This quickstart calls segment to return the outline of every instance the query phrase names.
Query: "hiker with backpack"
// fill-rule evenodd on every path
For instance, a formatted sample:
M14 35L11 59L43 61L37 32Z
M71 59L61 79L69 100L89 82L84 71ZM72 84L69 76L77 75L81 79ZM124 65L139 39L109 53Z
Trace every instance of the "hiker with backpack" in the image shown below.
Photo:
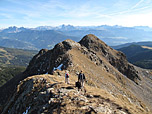
M65 83L69 84L69 75L68 71L66 71L65 76Z
M81 87L84 87L84 84L86 79L84 73L81 71L78 76L78 82L82 83L81 84Z

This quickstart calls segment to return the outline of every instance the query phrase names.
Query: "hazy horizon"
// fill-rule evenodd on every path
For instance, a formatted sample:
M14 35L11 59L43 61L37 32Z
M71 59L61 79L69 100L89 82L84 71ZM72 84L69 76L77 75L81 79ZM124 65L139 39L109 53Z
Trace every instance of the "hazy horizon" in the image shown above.
M129 27L138 26L147 26L152 27L152 22L151 24L152 16L152 0L133 0L135 1L129 0L110 0L106 1L102 0L70 0L72 1L66 0L28 0L24 1L18 0L1 0L0 3L0 28L6 28L11 26L24 27L32 28L40 26L58 26L63 24L67 25L82 26L94 26L107 25L112 26L116 25Z
M16 26L14 25L6 27L0 27L0 29L6 29L10 27L14 27L21 28L21 27L29 29L40 27L61 27L63 25L68 26L81 27L93 27L104 26L108 26L115 27L113 26L124 27L139 27L137 26L129 26L115 25L105 25L107 24L101 25L94 25L90 26L92 25L88 26L90 25L86 26L88 25L84 26L78 26L80 25L76 26L69 24L62 24L60 25L56 25L58 26L53 25L55 26L47 25L42 25L33 27L31 26L32 27L20 26ZM143 27L147 27L152 28L152 27L148 26L141 26Z

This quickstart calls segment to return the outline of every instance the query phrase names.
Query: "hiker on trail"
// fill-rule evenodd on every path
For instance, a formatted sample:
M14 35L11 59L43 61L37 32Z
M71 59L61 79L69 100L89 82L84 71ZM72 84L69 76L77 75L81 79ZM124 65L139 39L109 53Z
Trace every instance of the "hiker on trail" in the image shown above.
M65 83L69 84L69 75L68 71L66 71L65 76Z
M84 73L81 71L78 76L78 83L79 81L81 83L81 87L84 87L85 79L86 81Z

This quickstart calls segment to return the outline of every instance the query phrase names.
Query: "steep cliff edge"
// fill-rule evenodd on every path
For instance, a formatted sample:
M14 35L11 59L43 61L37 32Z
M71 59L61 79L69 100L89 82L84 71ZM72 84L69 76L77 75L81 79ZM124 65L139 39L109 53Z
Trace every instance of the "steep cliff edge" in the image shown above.
M0 96L1 103L1 109L4 113L8 111L11 113L14 109L18 108L19 111L23 107L25 108L19 113L23 113L28 106L19 106L17 100L24 99L20 101L26 101L20 93L25 93L27 89L21 89L25 88L23 82L27 82L22 79L29 80L27 79L35 80L36 76L40 80L38 77L43 74L43 80L49 76L52 81L48 83L52 84L59 85L59 87L52 88L56 91L58 91L58 89L65 88L68 94L67 84L66 86L63 81L64 79L64 74L65 70L69 70L70 74L71 85L73 89L69 89L76 93L76 89L74 86L75 81L77 81L77 75L82 69L85 74L87 79L86 86L86 93L91 92L91 97L95 93L101 97L101 101L105 99L106 94L104 94L101 92L107 93L109 98L114 97L110 101L109 106L110 108L113 103L117 102L114 107L111 111L114 112L115 110L118 111L116 107L118 106L119 111L123 111L125 113L137 113L137 112L142 114L146 113L150 113L150 109L152 104L152 80L148 77L151 77L152 75L150 71L138 68L129 63L128 62L124 54L113 49L108 46L98 38L92 34L88 34L78 43L68 39L58 44L51 50L42 49L38 54L34 56L26 70L23 74L11 80L5 85L0 89L2 92ZM43 86L42 82L37 84L41 89L39 90L33 90L38 93L36 94L38 97L40 92L47 91L47 87ZM96 113L99 113L94 109L88 107L84 112L88 112L92 110ZM30 90L31 97L34 98L33 94L31 92L33 87L25 83ZM102 103L103 102L94 102L98 105L95 106L99 108ZM34 107L31 103L30 108L31 111L38 107ZM32 103L37 103L42 106L46 103L39 104L39 101L33 101ZM78 106L77 103L73 106L76 112ZM19 83L18 89L20 86L22 88L17 90L15 89ZM55 108L55 113L61 108ZM65 98L58 101L64 102ZM43 85L47 85L48 81L43 81L46 83ZM73 105L67 105L67 109ZM78 112L83 110L79 107ZM49 104L48 108L54 106ZM11 100L6 103L9 97ZM84 92L83 95L88 100ZM58 81L53 80L57 77ZM46 97L47 101L51 98ZM100 101L98 98L94 101ZM92 103L86 106L92 106ZM80 96L79 92L77 92L78 96ZM14 97L10 98L11 94ZM59 94L57 92L52 94ZM31 81L30 83L36 83ZM78 102L82 102L79 99ZM74 102L71 100L71 104ZM53 75L48 75L52 73ZM56 77L54 75L59 75ZM60 99L59 97L55 99ZM71 113L70 111L66 113Z

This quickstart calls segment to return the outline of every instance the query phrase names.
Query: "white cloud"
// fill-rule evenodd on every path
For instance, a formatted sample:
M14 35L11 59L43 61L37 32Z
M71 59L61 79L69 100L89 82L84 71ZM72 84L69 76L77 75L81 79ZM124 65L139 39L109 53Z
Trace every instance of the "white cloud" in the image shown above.
M113 17L111 20L111 23L109 24L113 24L111 25L116 24L126 26L143 26L141 25L146 26L151 26L152 28L152 22L151 24L152 17L152 13L145 13L141 14L134 14L122 15L121 17L121 15Z
M12 15L4 13L0 13L0 17L3 19L8 19L12 18Z
M135 25L133 26L138 25L145 25L152 26L151 19L152 21L152 13L146 13L148 14L144 13L146 14L137 14L126 16L126 19L123 19L129 22L128 24L131 26L131 25ZM127 26L127 23L126 24Z
M146 0L140 0L140 1L136 3L133 7L130 8L133 9L137 7Z
M138 25L147 25L152 26L150 23L151 23L152 17L151 13L152 9L152 0L140 0L136 2L135 1L127 0L116 0L106 1L102 0L103 2L99 1L85 0L84 1L78 0L78 2L74 3L70 1L66 0L43 0L45 1L39 0L25 0L24 2L19 0L6 0L17 6L13 6L13 5L8 8L2 7L0 7L0 14L3 18L0 19L1 23L3 23L5 18L6 19L5 23L9 21L9 23L18 22L17 24L28 26L27 25L31 26L48 25L70 24L77 25L100 25L104 24L113 25L118 25L133 26L137 24Z

